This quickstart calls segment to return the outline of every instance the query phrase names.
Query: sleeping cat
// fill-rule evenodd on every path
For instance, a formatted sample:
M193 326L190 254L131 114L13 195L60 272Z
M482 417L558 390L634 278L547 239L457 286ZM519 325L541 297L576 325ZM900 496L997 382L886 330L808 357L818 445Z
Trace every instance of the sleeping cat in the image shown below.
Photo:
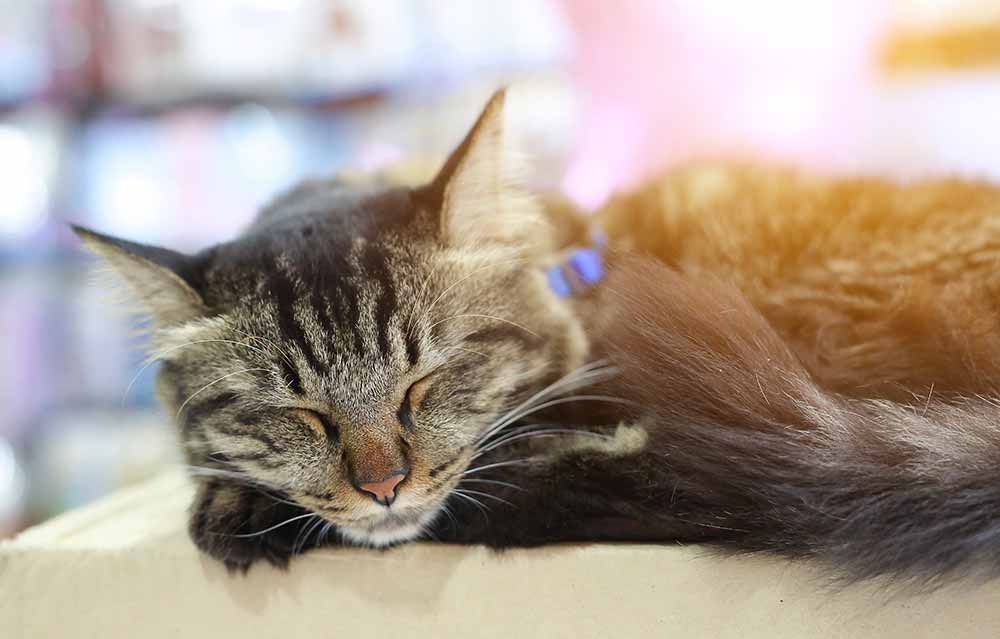
M504 547L591 540L709 543L732 549L820 559L853 579L884 573L927 577L1000 568L1000 433L993 391L996 316L989 228L1000 219L1000 193L982 185L941 203L903 187L869 186L881 194L865 216L868 186L825 201L818 191L793 201L744 199L724 175L702 174L694 182L707 193L730 193L719 205L639 191L611 204L599 218L610 234L604 281L568 297L556 294L545 273L559 259L564 230L512 182L503 143L503 92L495 95L464 140L432 181L417 188L334 180L304 184L270 205L241 237L191 256L76 229L125 281L154 317L159 394L177 425L196 489L189 533L201 550L238 570L262 560L284 567L293 554L327 542L381 547L420 538ZM900 224L898 247L879 222L881 214ZM914 245L926 223L934 234ZM765 184L780 194L783 176Z

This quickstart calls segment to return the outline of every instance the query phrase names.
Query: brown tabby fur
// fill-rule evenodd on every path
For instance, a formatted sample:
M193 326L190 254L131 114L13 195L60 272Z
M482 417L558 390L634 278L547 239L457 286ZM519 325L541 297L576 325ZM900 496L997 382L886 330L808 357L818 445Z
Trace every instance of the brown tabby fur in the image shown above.
M650 254L685 273L710 273L737 286L780 334L820 385L853 397L907 399L992 393L1000 373L1000 187L984 182L938 179L905 184L872 178L828 179L776 168L732 164L681 167L612 200L599 213L599 220L615 246Z
M163 401L173 415L199 492L191 510L190 535L202 550L238 571L263 560L282 567L297 553L327 542L385 546L418 538L506 547L573 541L701 542L741 552L761 551L820 561L847 579L894 575L934 582L962 574L1000 575L1000 459L997 274L1000 239L1000 188L981 183L941 181L902 185L871 179L832 180L752 166L722 165L680 168L610 202L596 218L610 237L607 279L566 300L546 285L546 268L566 257L554 247L584 243L591 224L563 201L550 202L548 229L533 201L508 178L500 91L432 182L412 188L367 187L353 179L306 184L278 200L241 236L192 256L78 229L80 236L120 274L155 317ZM365 485L391 473L405 477L393 499L377 498Z

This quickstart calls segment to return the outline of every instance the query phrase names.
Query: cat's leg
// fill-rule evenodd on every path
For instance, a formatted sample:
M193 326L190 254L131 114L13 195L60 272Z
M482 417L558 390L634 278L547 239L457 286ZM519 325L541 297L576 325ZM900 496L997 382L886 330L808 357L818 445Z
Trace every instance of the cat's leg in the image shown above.
M453 516L439 518L429 536L446 542L479 543L498 548L539 545L567 541L705 541L716 536L718 531L698 526L673 515L674 507L683 508L662 459L646 449L646 433L640 426L618 427L611 437L603 439L580 435L525 460L495 458L476 466L465 476L448 502L448 510Z
M319 516L287 501L283 496L265 493L251 486L231 481L211 479L199 482L190 513L189 534L198 548L210 556L223 562L230 571L245 571L254 563L262 560L280 568L286 568L291 556L315 545L312 533L320 523Z

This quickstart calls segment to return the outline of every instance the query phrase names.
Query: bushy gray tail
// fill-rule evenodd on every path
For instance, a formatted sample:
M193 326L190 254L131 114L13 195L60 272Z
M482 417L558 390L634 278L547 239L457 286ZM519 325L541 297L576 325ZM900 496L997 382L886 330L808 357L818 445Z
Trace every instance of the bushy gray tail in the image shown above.
M850 580L886 574L933 581L971 572L992 576L1000 573L1000 407L995 399L979 397L953 401L916 401L911 405L886 401L849 399L821 390L772 328L737 290L718 281L679 274L654 261L633 258L617 265L603 294L606 308L614 309L597 329L600 346L622 371L613 392L638 402L654 425L650 439L664 479L659 494L671 494L668 509L703 532L705 540L738 550L775 552L786 556L815 558L831 564Z

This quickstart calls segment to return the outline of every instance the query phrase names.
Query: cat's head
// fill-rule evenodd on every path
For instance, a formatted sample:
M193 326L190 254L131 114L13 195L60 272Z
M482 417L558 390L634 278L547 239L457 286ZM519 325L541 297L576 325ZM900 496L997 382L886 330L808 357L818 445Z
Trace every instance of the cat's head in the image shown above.
M551 251L549 232L534 203L511 184L503 137L503 93L497 94L433 181L419 188L365 188L336 181L307 183L273 203L241 237L191 256L77 229L89 247L103 257L153 316L155 353L163 362L158 383L162 402L176 422L189 463L278 490L332 522L350 540L379 546L415 537L432 520L469 463L483 432L529 395L582 362L587 347L582 329L563 301L550 291L541 268Z

